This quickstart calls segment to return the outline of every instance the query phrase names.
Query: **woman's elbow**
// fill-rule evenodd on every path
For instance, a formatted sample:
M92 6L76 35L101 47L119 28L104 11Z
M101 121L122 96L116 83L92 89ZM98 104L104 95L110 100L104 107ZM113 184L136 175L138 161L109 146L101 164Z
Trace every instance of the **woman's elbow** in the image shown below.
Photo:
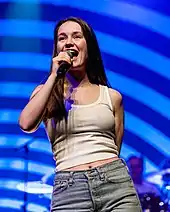
M31 133L35 132L37 128L35 126L31 126L29 121L27 120L29 119L25 119L21 116L20 115L18 122L18 124L21 130L26 133Z

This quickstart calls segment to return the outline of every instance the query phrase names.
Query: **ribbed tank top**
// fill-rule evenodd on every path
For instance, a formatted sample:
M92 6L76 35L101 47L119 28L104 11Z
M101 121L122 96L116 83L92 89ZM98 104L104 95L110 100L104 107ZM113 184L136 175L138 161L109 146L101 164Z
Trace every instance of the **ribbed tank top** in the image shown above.
M99 160L107 159L118 155L118 149L115 143L115 134L114 127L115 129L115 124L112 105L111 100L109 93L108 87L100 85L100 94L97 101L91 104L85 105L75 105L73 104L71 109L68 114L67 133L66 135L65 130L65 119L59 122L53 126L53 130L47 131L51 141L52 149L56 163L56 170L62 170L67 169L75 166L92 162Z

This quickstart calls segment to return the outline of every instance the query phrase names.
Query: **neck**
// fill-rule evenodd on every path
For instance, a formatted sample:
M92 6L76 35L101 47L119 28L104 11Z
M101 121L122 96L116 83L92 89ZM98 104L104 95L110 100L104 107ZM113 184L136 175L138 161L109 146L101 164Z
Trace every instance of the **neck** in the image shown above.
M71 86L73 89L77 87L82 87L90 84L89 80L87 76L87 75L86 73L83 77L81 76L76 76L76 77L73 75L69 73L67 73L66 76L66 80L70 88Z

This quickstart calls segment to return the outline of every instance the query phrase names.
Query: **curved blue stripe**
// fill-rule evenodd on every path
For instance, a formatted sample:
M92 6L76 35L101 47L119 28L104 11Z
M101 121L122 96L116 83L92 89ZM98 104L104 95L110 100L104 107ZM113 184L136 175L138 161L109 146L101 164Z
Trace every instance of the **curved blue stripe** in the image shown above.
M162 132L168 137L170 137L170 129L169 131L170 120L166 117L162 116L161 114L150 108L141 102L140 102L137 100L133 99L130 97L124 94L123 96L124 106L125 110L129 112L143 120L153 126L157 129ZM19 109L23 107L21 106L17 108L16 107L12 109ZM8 102L6 103L9 104L14 104L12 103ZM6 108L5 106L4 108Z
M15 201L15 199L7 198L0 198L0 207L4 207L5 209L5 207L13 209L20 209L20 211L22 207L24 203L25 202L16 199ZM27 207L26 207L28 211L38 211L40 212L47 211L47 208L41 206L37 204L29 202L27 205Z
M32 53L20 53L0 52L0 68L24 68L29 69L33 71L37 70L46 71L50 70L51 56L49 55L40 54Z
M143 7L148 8L149 8L155 11L159 11L159 12L169 16L170 15L169 4L169 0L159 1L160 0L156 1L151 1L145 0L141 1L137 0L127 0L125 1L131 4L136 4Z
M19 209L20 210L24 202L22 201L20 201L16 199L16 200L9 198L0 198L0 207L6 208L5 207L13 209Z
M170 120L170 115L169 111L170 105L170 100L164 96L155 91L148 87L147 87L136 81L108 70L107 71L106 73L112 87L115 87L121 91L121 92L126 94L126 95L143 103L154 110L161 114L167 118L167 116ZM0 86L1 84L0 96L11 97L24 97L29 98L32 92L36 86L36 84L32 83L16 83L6 82L2 83L1 81ZM138 94L142 93L142 95Z
M124 158L125 160L129 160L127 159L132 155L141 156L141 153L137 151L137 150L130 146L125 143L123 143L121 149L120 156Z
M17 186L19 187L20 184L24 182L20 180L16 180L12 179L10 181L9 177L8 179L4 178L0 178L0 189L2 189L14 192L17 191L18 191ZM50 193L48 197L48 195L46 195L46 198L50 199ZM1 202L1 197L0 200ZM38 181L37 182L38 184Z
M23 68L24 69L16 68L3 68L3 73L0 78L0 82L7 82L5 81L12 82L25 82L25 83L29 82L33 83L37 83L37 85L43 82L47 79L48 73L45 72L40 70L34 72L29 69Z
M37 38L31 38L7 36L4 36L0 38L1 48L1 52L27 52L42 53L42 52L46 54L48 48L48 54L50 54L52 52L52 40L41 39ZM44 50L44 49L46 49L45 53ZM44 42L45 40L45 44L44 46ZM51 48L48 47L50 47L51 45ZM43 49L42 47L43 45Z
M15 110L0 110L0 123L13 123L17 124L18 122L19 114L20 116L21 111Z
M170 137L169 126L169 119L168 119L160 114L161 113L158 113L154 110L150 108L149 108L141 102L138 101L124 94L123 96L125 105L124 105L126 111L131 113L139 118L153 126L155 128L162 132L168 137ZM12 105L12 109L15 110L20 110L20 111L24 108L27 103L27 98L23 98L19 99L13 98L11 99L10 97L6 98L1 97L2 103L4 100L4 103L2 105L0 101L0 107L3 111L3 109L7 110L7 109L11 110L11 106L10 108L9 105ZM8 128L8 124L6 127ZM135 109L138 108L138 110ZM5 122L6 124L8 123L6 122ZM42 129L44 128L39 128ZM142 114L141 112L142 110Z
M15 192L13 191L11 192L10 190L2 189L0 191L0 199L6 197L6 198L17 199L22 201L23 199L23 193L21 191L17 190ZM4 173L4 172L2 169L3 173ZM8 179L13 179L11 178L10 178ZM4 194L5 192L5 196ZM1 208L0 210L1 212Z
M9 180L12 180L10 179L15 180L24 181L25 177L25 174L27 173L17 170L18 171L14 170L4 170L4 172L1 168L1 177L0 179L5 178ZM41 178L42 175L40 174L35 174L29 173L30 180L32 178ZM3 152L4 151L8 152L9 149L5 148L3 148ZM18 194L19 197L21 195L19 191ZM13 151L9 152L12 153L12 152ZM0 194L1 196L1 191Z
M34 162L38 164L43 164L47 166L51 166L54 165L54 160L52 159L52 155L48 153L42 152L44 151L39 151L38 147L35 151L35 147L31 152L29 147L28 149L29 153L29 162ZM1 158L11 158L13 156L14 158L17 154L18 157L24 157L25 148L24 150L25 145L24 145L20 148L9 149L7 148L1 148L0 151ZM32 176L39 173L34 173L32 169ZM31 143L30 147L32 145Z
M15 180L11 179L11 180L3 178L0 178L0 189L12 190L16 190L16 186L23 181L20 180L19 182L19 180Z
M103 60L106 68L115 72L133 79L149 87L150 87L163 95L164 95L169 98L170 98L169 85L169 80L153 72L151 72L147 69L141 66L124 59L113 56L109 54L103 53ZM45 82L46 78L47 80L48 73L45 72L40 70L32 71L29 70L31 69L21 68L14 68L10 67L12 68L3 68L3 73L0 78L0 81L6 81L10 82L14 81L19 82L28 82L35 83L39 84ZM159 86L157 85L160 83L165 86ZM0 105L3 105L3 102L1 100ZM20 102L19 98L17 101ZM148 76L149 73L149 78Z
M117 73L115 73L107 69L106 73L109 80L112 86L112 87L116 87L118 89L123 93L124 93L128 96L137 100L143 103L154 110L161 114L167 118L167 116L170 120L170 115L169 111L170 105L170 100L166 97L157 92L150 88L136 81L121 75ZM34 83L26 83L28 84L22 83L13 83L3 82L5 83L0 83L1 85L0 96L13 97L25 97L29 98L33 90L36 86ZM19 91L22 89L22 92ZM138 94L142 93L142 95Z
M156 129L152 126L142 120L130 113L126 111L125 114L125 120L127 120L125 123L125 127L128 131L129 130L135 134L140 137L147 142L149 142L157 149L162 151L165 155L169 154L170 150L170 138L166 137L163 133ZM5 123L3 122L10 123L18 124L17 123L16 121L20 113L20 111L14 110L0 110L0 123ZM36 149L36 147L34 143L33 145L35 149ZM162 142L157 142L160 141Z
M134 134L129 131L128 132L125 128L125 132L124 141L129 145L135 147L135 149L136 149L143 154L145 154L146 152L147 157L151 159L155 164L159 165L163 159L164 160L166 157L158 150L157 150L148 143L147 143L143 140ZM4 134L14 134L22 136L23 133L19 130L18 125L12 124L7 124L4 126L5 124L0 124L0 133ZM46 134L43 129L39 129L34 135L36 135L37 138L46 138L47 135ZM38 169L40 167L34 167ZM157 155L156 159L155 156L155 155Z
M23 97L29 98L31 94L37 85L38 84L32 83L27 83L23 82L25 83L19 82L21 83L15 82L0 82L1 87L2 86L0 90L0 96L3 97L3 96L8 97L18 97L22 98Z
M12 134L19 135L23 135L23 133L21 129L19 128L18 124L3 123L2 125L0 122L0 134L7 134L12 135L10 134L14 135ZM47 137L47 135L44 129L43 128L38 128L40 129L35 132L36 133L31 134L35 137L39 138L43 138L43 139Z
M89 22L92 21L94 30L108 34L128 41L132 43L136 43L137 44L153 51L154 52L162 55L169 58L170 56L169 48L170 44L170 40L158 34L149 31L131 24L129 24L115 20L99 16L99 18L98 16L94 22L93 17L95 15L90 13L91 17L88 16ZM23 36L25 37L16 37L13 32L6 32L5 30L5 34L1 33L1 40L2 44L1 47L1 51L10 52L10 51L15 52L35 52L40 53L42 52L46 54L51 54L53 45L52 37L51 39L35 37L32 37L32 35L29 37ZM116 25L112 28L103 28L100 23L102 22L108 22L108 25ZM123 30L128 27L128 31ZM98 21L96 20L99 19Z
M1 134L0 137L0 147L3 148L16 148L20 149L21 148L25 145L27 144L29 147L29 149L34 151L34 150L48 154L52 154L51 149L51 147L49 141L46 139L35 138L31 136L21 136L15 135Z
M166 78L159 75L155 73L140 65L132 62L128 60L114 56L104 53L102 54L105 66L105 68L106 68L113 71L113 72L118 73L122 75L135 80L149 87L150 87L159 93L161 93L167 97L170 98L169 85L169 80ZM158 86L160 83L165 86ZM4 79L5 81L7 80L5 79Z
M92 23L94 29L101 31L105 33L112 34L117 37L121 37L122 38L139 44L168 57L170 54L168 50L169 43L169 39L159 34L129 22L122 21L122 20L100 14L93 13L89 11L84 12L81 10L76 8L72 8L65 6L58 6L57 9L61 12L56 16L56 12L55 14L56 7L50 4L42 4L41 7L42 16L41 14L41 21L47 21L47 13L48 15L48 21L52 21L56 22L56 17L57 19L61 18L62 12L69 16L75 13L79 17L81 17L86 20L90 23ZM8 14L8 20L14 19L25 20L33 20L37 19L28 14L27 15L27 11L16 15L16 14L12 12ZM20 39L13 37L7 38L8 34L5 38L1 38L4 40L3 43L5 42L4 51L8 51L7 48L9 45L9 48L16 47L10 42L15 42L14 38L15 39ZM20 41L16 41L17 43L21 42L21 45L17 47L21 49L25 48L31 49L31 45L28 44L31 42L31 38L24 38L28 40L22 47L22 43L23 41L21 37ZM5 11L1 14L0 13L0 18L6 17L5 10L7 6L6 4L2 4L1 9ZM40 43L45 41L36 41L35 47L42 46L44 50L44 43ZM102 23L107 23L108 26L115 26L113 27L103 27ZM24 8L30 7L30 4L25 4ZM48 53L52 51L48 46ZM51 42L49 46L52 46ZM157 43L157 45L154 44ZM14 51L16 50L11 50Z
M14 109L23 110L23 109L28 102L28 98L18 97L12 98L14 97L2 97L0 94L0 109L12 109L10 108ZM12 108L11 106L12 104Z
M1 36L5 36L10 35L10 36L29 37L41 38L48 39L53 39L53 31L56 23L54 22L45 21L37 20L22 20L12 19L9 19L5 20L0 20L0 24L1 28L0 33Z
M170 69L170 60L166 57L153 51L134 43L118 38L115 37L98 31L95 31L102 51L110 54L118 56L139 64L161 75L170 79L170 72L167 72L167 70L168 69ZM30 35L27 31L30 28L31 35L32 37L35 33L35 37L36 36L40 35L40 37L47 38L49 35L49 31L52 35L52 27L50 27L54 24L46 23L45 22L45 26L42 21L26 21L24 25L24 21L19 21L10 20L10 22L6 21L5 20L5 24L2 25L2 33L4 28L8 28L7 25L8 27L11 23L11 27L15 28L12 30L10 29L11 32L15 33L15 35L26 36L30 36ZM2 56L2 60L3 58L3 54L8 54L2 52L0 56L0 60ZM3 62L0 62L0 68L3 64ZM24 29L26 29L26 32L24 34ZM31 28L31 26L33 22L33 26ZM8 57L8 55L5 56ZM168 68L166 69L164 67Z
M167 157L159 150L158 150L152 145L146 141L142 139L138 136L133 133L132 132L125 129L124 136L124 142L128 145L133 147L134 148L143 155L144 155L153 162L157 166L161 165L159 164ZM139 126L135 126L136 128Z
M137 24L164 35L165 36L170 37L170 29L166 27L170 25L170 18L159 13L137 5L133 4L129 4L125 2L111 1L102 1L101 0L99 4L97 0L92 5L91 0L86 0L86 4L82 1L76 0L72 1L70 5L70 0L54 1L52 0L52 3L56 5L66 5L70 7L76 7L80 9L86 10L102 14L109 16L113 16L127 21L133 22ZM50 1L46 0L42 1L45 2L49 2Z
M140 157L142 154L130 146L124 143L123 143L120 154L120 156L126 160L127 161L129 157L133 155L138 156ZM159 168L150 160L145 156L144 160L145 166L144 175L148 173L154 172L159 170Z
M165 156L169 156L170 150L170 138L164 135L163 133L156 129L154 127L140 119L132 114L128 112L125 112L125 127L126 129L139 137L152 145L156 149L162 152Z
M11 159L6 158L2 158L1 156L0 161L0 169L3 170L1 169L8 170L13 170L24 171L25 169L25 161L23 159L9 158ZM35 173L44 175L48 172L50 173L51 171L51 174L54 170L54 167L52 166L48 166L44 164L40 163L36 163L36 162L29 161L29 173Z
M145 86L140 83L136 81L121 75L117 73L115 73L109 70L108 69L106 73L112 87L115 87L121 91L121 92L126 94L126 95L139 101L156 111L161 114L167 118L167 116L170 120L170 115L169 110L170 106L170 102L169 98L166 97L157 92L150 88Z
M169 79L170 79L170 72L166 71L170 69L170 59L154 52L146 48L141 46L119 38L114 37L108 34L105 34L101 32L96 32L96 35L98 39L101 50L104 52L121 57L133 62L141 65L155 72L160 75Z
M141 102L130 97L124 94L123 96L125 105L125 110L133 114L146 122L150 124L160 131L162 131L166 136L170 137L169 124L170 122L168 118L161 115L161 114L150 108ZM0 109L10 109L11 111L11 104L13 110L20 110L20 111L24 108L28 101L28 99L26 98L17 98L5 97L1 97L0 105ZM135 109L137 108L138 110ZM142 114L141 112L142 110Z
M128 4L127 2L107 1L102 1L98 2L98 0L93 0L93 5L91 1L92 0L86 0L86 2L78 0L71 1L71 3L70 4L70 0L41 0L37 2L37 0L25 0L25 4L26 2L33 3L39 3L50 4L50 3L57 6L65 6L78 8L83 10L87 10L93 12L103 14L107 16L115 17L124 20L129 21L142 26L159 33L165 36L170 37L170 31L168 27L166 27L170 25L170 19L169 17L155 11L133 4ZM23 3L23 1L21 0L0 0L0 2L10 2Z

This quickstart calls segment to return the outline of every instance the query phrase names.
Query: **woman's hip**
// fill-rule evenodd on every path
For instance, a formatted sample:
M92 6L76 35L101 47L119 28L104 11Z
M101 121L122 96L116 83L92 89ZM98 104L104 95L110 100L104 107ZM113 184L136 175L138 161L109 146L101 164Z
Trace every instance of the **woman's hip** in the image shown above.
M125 162L121 159L119 159L95 168L90 169L86 170L76 171L61 171L56 173L54 181L54 188L52 198L52 208L56 208L62 205L68 209L70 207L72 208L81 207L83 212L86 206L88 211L92 211L97 208L98 210L103 208L107 211L107 207L108 203L112 205L112 209L116 207L118 203L126 208L126 204L128 203L127 207L131 207L139 208L139 200L131 178L128 172ZM76 203L73 206L72 203ZM76 211L81 211L80 209ZM140 211L139 209L135 211Z

